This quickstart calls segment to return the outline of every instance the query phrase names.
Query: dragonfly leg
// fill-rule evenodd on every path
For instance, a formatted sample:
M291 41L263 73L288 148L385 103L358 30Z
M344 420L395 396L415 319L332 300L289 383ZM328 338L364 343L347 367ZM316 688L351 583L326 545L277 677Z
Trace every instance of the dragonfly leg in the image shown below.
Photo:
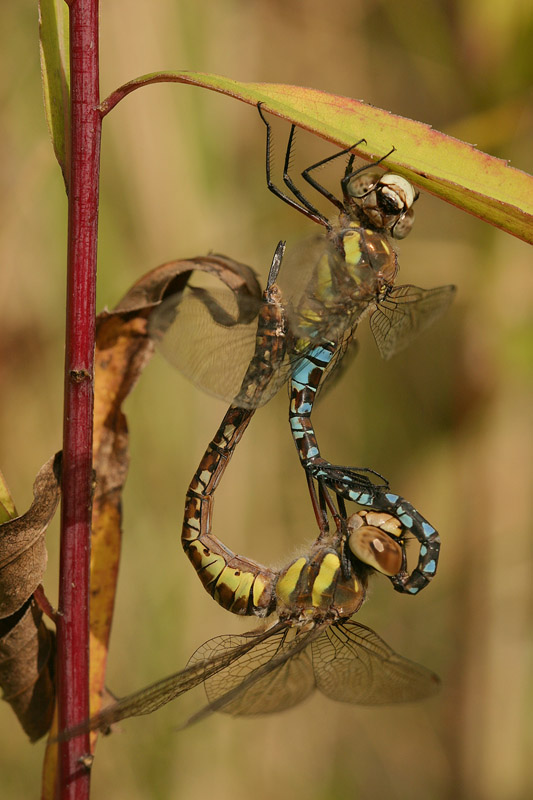
M306 472L306 477L312 505L315 516L320 532L319 538L326 536L329 532L329 524L323 491L319 491L319 496L318 497L312 477ZM319 490L322 488L319 485Z
M344 176L341 181L341 185L345 201L350 199L350 196L347 190L347 186L352 179L357 175L362 173L379 165L395 152L396 148L392 147L390 151L376 161L362 166L353 171L352 170L354 157L352 155L348 162ZM369 191L372 191L372 187Z
M295 133L295 125L293 124L290 131L285 157L283 175L283 181L287 187L304 206L312 213L321 216L326 222L326 227L331 228L329 221L324 217L320 213L305 196L296 185L289 174L290 164ZM301 175L334 205L341 211L343 210L343 205L335 196L319 184L308 178L306 174L309 169L313 169L319 165L314 165L303 171ZM339 155L335 153L334 157ZM331 159L330 156L326 161Z
M261 119L266 127L266 180L268 189L276 196L292 207L301 212L308 218L328 228L329 228L329 222L301 193L292 183L291 179L285 180L286 174L286 169L284 173L284 179L286 184L298 200L294 199L280 189L271 179L271 143L272 133L270 124L264 115L262 109L262 104L258 103L257 108ZM290 153L294 136L295 125L292 125L287 150L285 162L286 167L290 158Z
M345 204L341 201L314 178L309 173L336 159L345 155L350 154L349 164L351 169L355 155L351 151L362 143L366 144L366 139L361 139L349 147L330 155L306 168L302 173L302 177L317 191L332 203L342 212L345 210ZM373 164L367 166L375 166Z

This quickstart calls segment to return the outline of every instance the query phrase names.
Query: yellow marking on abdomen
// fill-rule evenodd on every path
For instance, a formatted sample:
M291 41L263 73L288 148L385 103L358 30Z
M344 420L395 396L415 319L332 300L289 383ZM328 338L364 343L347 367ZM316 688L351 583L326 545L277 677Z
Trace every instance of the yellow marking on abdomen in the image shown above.
M187 553L197 572L203 584L206 585L216 578L222 573L226 566L226 562L224 558L213 553L198 540L193 540L187 550Z
M252 599L254 606L258 607L262 596L267 586L265 580L258 575L255 579L253 586L253 595Z
M184 526L182 533L182 538L189 539L197 539L200 532L200 525L199 520L195 517L189 518Z
M213 593L213 598L222 606L230 610L240 601L242 605L246 606L248 601L253 582L254 577L253 573L236 570L226 567L218 578L217 585Z
M276 593L279 600L288 606L291 604L291 594L295 591L299 579L303 569L307 563L305 558L301 557L295 561L279 579L276 586Z
M334 582L336 574L340 567L340 561L338 556L333 553L328 553L323 560L313 585L312 592L312 606L319 607L324 604L324 600L330 600L332 595L331 588Z

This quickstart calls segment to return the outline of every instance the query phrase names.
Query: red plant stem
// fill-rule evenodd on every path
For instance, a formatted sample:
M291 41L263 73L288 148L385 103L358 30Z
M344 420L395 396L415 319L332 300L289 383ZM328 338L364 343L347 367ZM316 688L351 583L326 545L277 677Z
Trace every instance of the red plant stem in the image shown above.
M62 495L57 676L59 730L78 724L89 716L89 578L92 488L93 393L98 202L101 117L97 108L99 100L98 30L98 0L71 0L70 7L71 143L68 238L66 343ZM59 783L57 797L63 800L84 800L89 797L90 773L86 758L90 751L89 736L85 734L59 745Z

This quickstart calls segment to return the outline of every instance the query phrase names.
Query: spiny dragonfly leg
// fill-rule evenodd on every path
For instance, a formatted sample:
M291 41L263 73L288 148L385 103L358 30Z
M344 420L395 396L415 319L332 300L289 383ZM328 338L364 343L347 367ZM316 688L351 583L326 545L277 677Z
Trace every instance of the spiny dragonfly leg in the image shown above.
M318 497L312 477L306 472L306 477L312 505L315 516L320 532L320 538L328 534L329 532L329 524L326 505L324 501L324 495L321 490Z
M283 174L283 181L287 187L304 206L314 215L321 217L324 222L329 231L331 228L331 224L305 196L293 181L289 173L291 158L296 127L293 123L291 127L285 155ZM341 212L343 207L341 202L331 193L321 187L319 191L337 207Z
M309 173L344 155L351 154L348 164L352 165L355 156L351 151L362 143L366 144L366 140L362 138L352 145L342 150L330 155L306 168L302 173L302 177L317 191L336 206L341 212L345 210L345 204L341 201L314 178ZM375 166L373 164L368 166Z
M326 227L329 227L329 222L298 190L294 193L300 203L282 191L279 187L275 185L271 178L271 143L272 133L270 124L264 115L261 107L262 103L258 103L257 108L261 119L265 125L267 130L266 139L266 180L268 189L275 195L289 205L302 213L308 218ZM290 154L295 127L293 124L289 138L288 151L289 155L286 156L286 164ZM287 184L290 187L292 192L294 190Z

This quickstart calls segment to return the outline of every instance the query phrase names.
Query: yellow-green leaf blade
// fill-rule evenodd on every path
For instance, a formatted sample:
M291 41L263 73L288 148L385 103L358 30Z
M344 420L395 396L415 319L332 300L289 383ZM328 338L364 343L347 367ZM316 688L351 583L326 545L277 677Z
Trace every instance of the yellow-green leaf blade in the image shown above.
M68 147L70 124L70 92L68 7L63 0L39 0L39 20L41 73L46 117L56 157L61 168L65 184L68 189L68 166L69 158Z
M216 75L187 72L174 72L145 75L119 88L101 106L105 114L127 94L143 85L159 82L176 82L201 86L253 104L261 101L266 109L343 147L351 146L363 136L368 142L357 147L356 153L367 159L375 159L396 148L386 162L387 167L405 176L421 188L528 242L533 243L533 178L526 173L509 166L506 162L482 152L470 144L446 135L423 123L401 117L356 100L312 89L280 84L256 83L242 83Z
M16 517L17 513L15 505L5 479L1 471L0 472L0 524Z

